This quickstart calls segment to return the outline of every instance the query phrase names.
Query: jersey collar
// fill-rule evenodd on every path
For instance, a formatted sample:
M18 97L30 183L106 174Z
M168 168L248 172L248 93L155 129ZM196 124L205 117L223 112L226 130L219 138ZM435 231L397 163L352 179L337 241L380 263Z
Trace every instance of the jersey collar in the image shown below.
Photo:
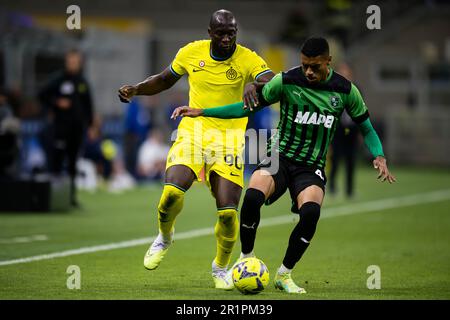
M331 78L333 74L333 70L330 66L330 68L327 69L329 69L329 73L326 79L320 82L321 83L327 83Z
M236 52L237 48L237 44L235 45L235 49L233 51L228 57L224 57L224 58L214 56L212 51L211 42L210 43L210 57L214 60L219 61L223 61L227 60L232 57L235 52Z

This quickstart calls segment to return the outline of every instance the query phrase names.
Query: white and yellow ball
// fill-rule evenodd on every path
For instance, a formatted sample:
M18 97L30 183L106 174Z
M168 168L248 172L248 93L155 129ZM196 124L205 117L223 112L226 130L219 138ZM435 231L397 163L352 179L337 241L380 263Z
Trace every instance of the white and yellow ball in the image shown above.
M259 293L265 289L269 282L269 273L268 269L264 263L259 259L255 257L241 259L233 268L232 273L232 278L234 285L241 293L246 294L255 294Z

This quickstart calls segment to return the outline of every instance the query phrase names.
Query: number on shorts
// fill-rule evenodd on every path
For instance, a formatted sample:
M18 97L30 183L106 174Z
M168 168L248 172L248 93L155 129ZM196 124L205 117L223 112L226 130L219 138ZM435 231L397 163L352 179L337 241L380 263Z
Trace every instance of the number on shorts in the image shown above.
M238 170L241 170L242 168L242 163L240 160L240 159L239 155L233 156L233 154L228 154L224 157L224 161L230 166L234 165Z

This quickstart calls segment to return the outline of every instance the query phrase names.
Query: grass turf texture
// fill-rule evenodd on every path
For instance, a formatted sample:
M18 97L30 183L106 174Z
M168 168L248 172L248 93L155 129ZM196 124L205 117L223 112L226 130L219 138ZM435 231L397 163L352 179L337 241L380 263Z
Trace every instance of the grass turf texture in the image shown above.
M272 278L283 258L289 235L295 224L293 214L291 223L262 227L258 231L255 252L268 265L272 281L263 293L253 296L243 296L236 290L227 292L214 289L209 269L215 252L215 239L212 234L195 238L176 240L159 268L154 271L146 271L141 263L148 245L78 255L20 264L0 266L0 299L222 299L284 299L450 299L450 199L442 201L321 219L313 242L301 261L293 272L293 279L309 292L305 295L287 295L273 288ZM146 186L118 195L100 192L94 194L80 193L84 209L65 213L0 213L0 238L4 240L20 236L43 234L48 236L48 240L25 243L0 243L0 261L9 260L43 254L152 236L157 235L156 207L162 186ZM428 170L413 168L393 168L399 182L393 186L376 182L376 172L369 168L360 168L357 174L355 199L348 200L340 196L333 198L326 194L324 209L376 200L424 193L437 190L450 189L450 172L443 170ZM184 210L177 219L176 233L202 228L212 228L216 220L214 201L206 187L198 183L186 194ZM262 219L289 214L290 200L286 194L276 203L262 209ZM65 284L69 275L65 272L69 265L78 265L81 270L81 290L68 290ZM378 265L381 270L381 290L368 290L366 284L369 265ZM240 246L238 242L233 255L233 261L237 258Z

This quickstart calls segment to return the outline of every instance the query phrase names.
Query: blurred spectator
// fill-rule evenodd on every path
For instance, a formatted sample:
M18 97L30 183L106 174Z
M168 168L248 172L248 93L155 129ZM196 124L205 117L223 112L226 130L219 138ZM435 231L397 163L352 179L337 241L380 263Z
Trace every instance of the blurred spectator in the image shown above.
M87 131L86 140L84 145L84 149L83 158L91 160L95 164L96 172L99 172L105 181L107 181L110 179L112 171L112 162L116 155L116 149L114 143L110 140L103 138L101 132L101 120L99 116L95 116L92 124Z
M21 90L19 85L15 84L8 88L7 92L8 100L8 105L10 106L13 113L16 117L22 118L22 108L24 104L23 94Z
M91 126L93 110L90 90L87 82L82 73L82 56L80 52L76 50L71 50L66 53L65 58L65 69L49 81L40 92L39 97L43 105L48 109L50 124L53 130L52 149L50 157L50 168L52 173L59 176L63 171L64 160L68 160L68 172L70 176L71 186L71 204L76 207L79 206L76 195L76 187L75 183L76 169L76 163L87 127Z
M291 11L286 19L286 24L282 27L279 38L280 41L291 45L297 46L305 40L309 35L309 24L305 12L309 12L300 8L299 9Z
M352 0L327 0L325 8L323 15L325 18L325 22L327 30L329 35L335 37L342 43L345 48L347 48L349 44L349 37L352 25L351 9L352 9Z
M13 178L17 172L17 161L19 153L18 138L20 127L20 123L18 119L14 117L12 109L8 102L7 92L4 89L0 88L0 178L6 177Z
M131 173L134 177L138 176L136 169L137 167L137 154L140 147L147 137L148 133L153 126L151 109L155 106L155 100L154 96L145 97L134 97L128 106L125 117L125 128L124 147L125 167L127 171Z
M139 176L145 179L152 180L159 180L163 177L165 172L166 158L170 147L164 143L164 137L161 131L157 129L153 129L150 133L147 139L141 146L139 150L138 157L138 172Z
M91 142L91 150L84 154L84 158L79 159L77 162L78 175L76 180L78 188L89 191L94 192L100 187L106 186L108 191L116 193L131 189L135 186L135 179L127 171L124 166L123 159L120 148L113 140L107 139L98 139L96 130L89 130L88 136L91 135L91 141L86 144L87 147ZM103 179L98 180L101 173Z
M83 190L91 192L95 192L99 185L97 173L97 169L93 161L85 158L81 158L77 160L77 173L75 181L76 181L76 185L79 190Z
M121 159L121 157L117 157L113 163L113 172L111 181L109 184L108 191L118 193L131 189L136 185L135 180L133 176L125 169L124 164Z
M336 193L336 174L337 174L341 159L343 159L345 163L345 172L346 170L345 178L346 188L345 192L347 197L350 198L354 196L354 176L359 133L358 127L352 120L348 114L344 111L337 126L334 138L331 144L331 168L329 176L329 184L330 192L332 195ZM336 71L352 82L352 72L349 66L344 63L342 63L338 66Z
M187 105L188 103L183 92L182 91L174 90L173 94L170 95L171 99L165 108L165 117L164 121L170 129L171 132L166 133L168 134L172 134L170 133L178 128L178 125L181 120L181 118L177 118L176 120L170 119L171 116L173 112L176 108L180 106Z
M37 135L33 135L26 138L22 137L22 172L31 173L32 175L44 172L46 167L46 161L47 161L45 153L41 145Z

